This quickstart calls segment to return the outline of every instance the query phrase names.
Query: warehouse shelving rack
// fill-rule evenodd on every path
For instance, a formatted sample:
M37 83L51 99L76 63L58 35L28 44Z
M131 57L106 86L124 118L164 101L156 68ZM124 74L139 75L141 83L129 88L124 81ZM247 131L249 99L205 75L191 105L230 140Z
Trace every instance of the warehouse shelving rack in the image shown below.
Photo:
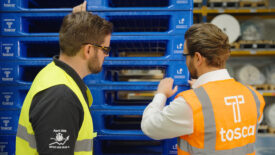
M264 6L252 5L249 7L244 7L239 4L229 7L226 4L224 7L223 3L232 2L240 3L239 1L231 0L215 0L221 3L221 5L217 7L210 6L210 0L196 0L196 6L193 11L194 15L194 23L206 22L210 22L216 15L223 14L229 14L239 19L248 19L254 17L259 17L263 19L275 19L275 8L267 5L266 0ZM275 56L275 52L274 41L266 41L259 40L261 41L249 41L252 43L247 47L243 48L239 45L243 43L242 41L238 41L232 44L231 55L231 60L233 64L235 59L241 59L244 63L248 60L257 59L257 62L274 62ZM266 155L273 154L274 150L275 137L274 133L268 133L265 125L258 128L260 132L257 136L256 145L256 154ZM262 89L258 90L264 97L265 99L269 98L266 104L268 105L274 103L275 95L275 90ZM271 44L259 44L259 42L274 42ZM256 88L263 88L260 86L253 86ZM237 49L235 44L237 44Z

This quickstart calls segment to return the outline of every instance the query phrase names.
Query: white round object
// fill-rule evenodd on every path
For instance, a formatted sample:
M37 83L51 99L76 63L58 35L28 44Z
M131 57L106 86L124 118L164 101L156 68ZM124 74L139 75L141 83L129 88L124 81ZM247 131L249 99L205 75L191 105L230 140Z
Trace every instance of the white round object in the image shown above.
M222 14L215 17L211 22L213 24L220 28L223 32L227 34L229 38L229 42L230 44L236 41L240 35L240 25L237 19L234 17L230 15L226 14Z
M236 76L237 80L244 84L252 85L255 84L263 84L265 80L265 79L264 75L260 72L258 68L250 64L248 64L243 66L237 71Z
M266 74L267 78L267 83L270 84L275 85L275 68L271 68L275 66L270 66L271 69L268 71L267 72L267 76Z
M257 23L248 22L244 22L241 26L242 32L242 40L261 40L261 35L260 31L261 32L258 27Z
M274 73L270 73L270 75L268 77L268 84L272 84L275 85L275 71Z
M271 104L271 105L266 107L264 115L265 115L265 119L269 127L275 128L275 103Z

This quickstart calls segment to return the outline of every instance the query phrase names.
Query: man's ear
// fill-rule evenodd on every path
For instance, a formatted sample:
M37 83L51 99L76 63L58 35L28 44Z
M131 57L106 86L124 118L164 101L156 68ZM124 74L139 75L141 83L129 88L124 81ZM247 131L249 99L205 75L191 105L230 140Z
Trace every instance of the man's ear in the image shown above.
M194 55L194 60L196 65L199 66L203 63L204 59L204 58L199 52L195 52Z
M90 56L90 51L91 53L93 49L92 46L88 45L85 45L82 49L82 51L84 59L88 59Z

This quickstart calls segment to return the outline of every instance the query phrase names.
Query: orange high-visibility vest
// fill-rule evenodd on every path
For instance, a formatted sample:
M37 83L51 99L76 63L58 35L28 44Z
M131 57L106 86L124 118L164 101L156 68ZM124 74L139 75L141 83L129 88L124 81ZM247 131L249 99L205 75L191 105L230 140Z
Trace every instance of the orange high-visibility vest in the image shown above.
M183 97L193 110L193 134L181 136L178 139L178 155L184 155L196 154L205 155L203 154L212 155L240 155L255 154L254 146L257 132L258 122L262 115L265 103L262 95L250 87L247 87L238 82L233 79L229 79L214 82L210 82L194 89L182 92L175 97Z

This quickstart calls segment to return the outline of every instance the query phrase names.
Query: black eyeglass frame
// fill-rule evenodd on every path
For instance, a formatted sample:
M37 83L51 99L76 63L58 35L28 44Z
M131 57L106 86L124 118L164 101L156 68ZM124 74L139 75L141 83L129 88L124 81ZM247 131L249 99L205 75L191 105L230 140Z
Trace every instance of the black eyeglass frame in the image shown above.
M183 56L187 56L191 55L189 56L194 56L196 52L192 53L186 53L188 54L183 53ZM196 53L200 53L203 57L204 55L202 53L198 52Z
M187 53L188 54L183 53L183 57L184 55L185 57L189 55L191 55L191 56L195 54Z
M91 43L83 43L83 45L85 45L89 44L102 49L105 55L109 55L110 51L111 51L111 47L107 47L95 44Z

